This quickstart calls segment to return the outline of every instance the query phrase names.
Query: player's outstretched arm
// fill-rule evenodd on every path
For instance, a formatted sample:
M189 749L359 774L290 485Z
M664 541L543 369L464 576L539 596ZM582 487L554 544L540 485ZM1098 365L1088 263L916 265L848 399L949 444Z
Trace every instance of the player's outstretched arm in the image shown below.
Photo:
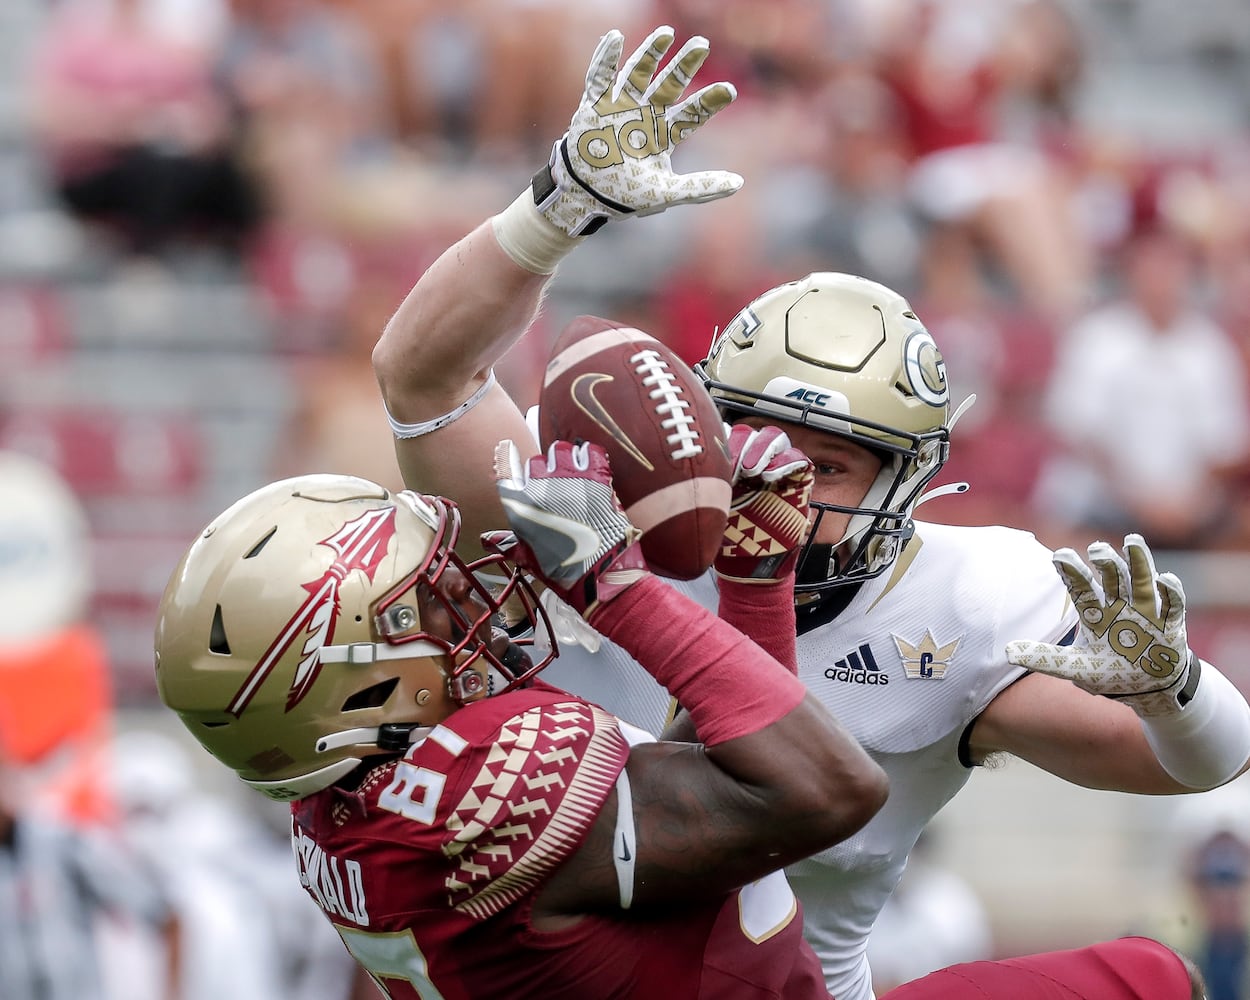
M1085 718L1090 735L1080 738L1083 751L1065 778L1130 791L1162 792L1212 788L1244 771L1250 758L1250 709L1241 693L1212 665L1196 656L1188 646L1184 589L1175 574L1157 572L1151 552L1140 535L1130 534L1124 538L1123 555L1103 541L1088 547L1088 565L1073 549L1057 549L1053 562L1079 614L1076 640L1065 646L1020 639L1006 644L1009 662L1064 681L1101 698L1087 705L1062 708L1062 719ZM1140 732L1130 727L1122 740L1146 740L1141 753L1089 754L1089 741L1099 732L1113 732L1116 723L1103 698L1132 709L1138 718ZM1162 768L1161 782L1135 778L1134 757L1150 762L1151 753ZM1072 723L1066 721L1055 730L1061 737ZM1123 768L1126 781L1117 781L1115 767Z
M537 312L545 287L560 260L609 220L656 214L673 206L713 200L737 191L743 179L723 170L676 173L671 162L673 149L737 96L731 83L714 83L687 94L687 88L708 54L708 41L696 35L669 57L675 34L666 25L656 29L623 61L624 37L611 30L599 42L587 70L585 88L565 134L554 143L550 158L515 201L444 252L414 286L387 326L373 353L374 369L396 433L398 461L407 486L423 492L455 496L463 515L470 550L481 532L503 523L490 472L495 443L509 437L528 451L537 451L518 409L492 378L491 366L524 334Z
M605 453L596 445L554 444L546 457L523 462L510 442L502 443L497 460L498 485L513 531L489 533L486 543L538 576L584 615L596 629L624 647L686 707L702 742L698 744L654 743L633 747L627 769L629 798L621 792L598 817L587 843L551 878L535 906L538 914L580 914L594 909L661 904L725 892L843 840L862 827L885 802L886 775L787 669L736 629L660 582L645 566L634 530L615 499Z
M798 673L794 595L795 565L809 526L809 502L815 470L810 459L791 445L788 435L778 427L740 423L727 430L733 492L724 536L713 565L718 581L718 615L761 646L792 673ZM679 741L698 741L689 713L681 711L664 730L664 738Z

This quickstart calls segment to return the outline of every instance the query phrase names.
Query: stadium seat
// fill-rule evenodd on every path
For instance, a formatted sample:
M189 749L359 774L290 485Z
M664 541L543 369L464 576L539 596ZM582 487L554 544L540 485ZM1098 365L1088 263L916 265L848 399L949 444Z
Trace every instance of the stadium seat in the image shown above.
M105 409L69 408L40 411L25 409L10 417L0 428L0 447L27 453L48 463L84 498L135 495L147 497L189 495L200 483L203 464L202 445L198 429L191 419L175 414L120 413Z
M0 284L0 364L7 372L58 354L66 347L68 335L64 305L57 293L49 287L35 284Z

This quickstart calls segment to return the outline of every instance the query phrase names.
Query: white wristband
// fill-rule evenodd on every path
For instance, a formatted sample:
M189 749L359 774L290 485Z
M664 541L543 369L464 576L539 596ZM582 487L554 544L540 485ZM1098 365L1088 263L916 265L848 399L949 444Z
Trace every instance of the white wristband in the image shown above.
M1144 734L1159 761L1171 776L1184 785L1197 790L1210 789L1227 782L1237 775L1250 756L1250 707L1238 689L1212 665L1201 660L1201 676L1192 700L1178 713L1140 718Z
M630 783L627 769L622 769L617 780L617 815L613 843L613 859L617 875L620 905L622 909L629 909L632 903L634 889L637 842Z
M492 367L488 372L486 381L473 392L470 397L449 412L432 419L415 423L403 423L397 420L383 404L395 439L410 439L424 436L442 428L458 420L480 403L487 393L496 383L496 378Z
M570 237L542 216L535 205L532 192L527 188L504 210L490 219L497 242L506 254L522 268L536 274L552 274L562 259L586 238Z

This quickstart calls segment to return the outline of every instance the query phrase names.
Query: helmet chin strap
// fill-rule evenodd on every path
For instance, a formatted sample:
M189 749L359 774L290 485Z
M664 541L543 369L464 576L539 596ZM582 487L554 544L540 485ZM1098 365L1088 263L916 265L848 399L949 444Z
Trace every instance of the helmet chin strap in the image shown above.
M386 724L380 727L360 727L329 734L319 739L316 745L317 752L323 753L349 746L362 745L377 745L385 749L403 749L423 738L432 730L433 726L427 726L400 724ZM396 746L401 730L403 738L402 746Z

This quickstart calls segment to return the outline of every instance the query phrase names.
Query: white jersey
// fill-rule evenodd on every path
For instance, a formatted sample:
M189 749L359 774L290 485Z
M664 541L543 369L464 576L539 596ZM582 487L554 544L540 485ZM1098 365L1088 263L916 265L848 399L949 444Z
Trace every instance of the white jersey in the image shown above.
M918 522L916 535L889 572L864 584L838 618L798 636L799 676L881 766L889 776L890 794L885 806L856 836L786 870L804 909L805 933L822 962L828 988L840 1000L868 1000L873 996L865 946L875 920L902 875L907 856L924 827L966 782L971 772L959 759L959 744L967 728L991 700L1025 671L1006 662L1004 644L1017 637L1057 642L1076 625L1076 615L1046 549L1029 533L1001 527L960 527ZM546 680L576 692L649 731L658 732L667 718L670 700L666 692L619 648L606 641L596 655L577 647L568 649L543 673ZM708 606L715 607L715 586L707 579L675 585Z

